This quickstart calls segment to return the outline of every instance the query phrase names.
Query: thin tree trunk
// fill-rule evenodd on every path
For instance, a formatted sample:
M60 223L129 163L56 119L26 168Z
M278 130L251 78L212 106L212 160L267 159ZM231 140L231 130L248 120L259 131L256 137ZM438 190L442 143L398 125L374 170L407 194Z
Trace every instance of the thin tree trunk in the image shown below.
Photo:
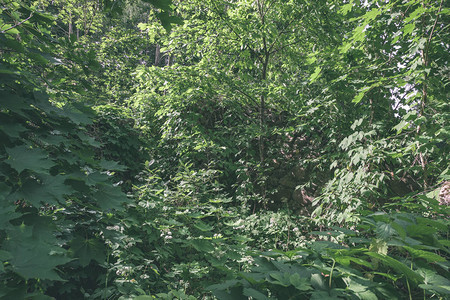
M442 10L443 0L441 0L439 8L437 13L436 18L432 27L425 46L421 53L422 58L422 62L426 70L429 65L430 63L429 54L429 49L435 28L438 21L440 11ZM421 100L419 113L419 117L424 115L427 102L427 79L428 75L426 71L425 71L423 75L422 96ZM419 158L423 172L423 176L424 188L426 189L428 185L427 179L428 175L427 166L427 160L423 152L419 152ZM421 130L421 125L419 125L416 132L418 137ZM424 33L426 32L425 27L425 20L423 20L423 27ZM423 3L424 8L426 3Z
M155 60L154 65L157 66L158 66L160 59L160 45L158 44L156 44L155 56Z
M70 11L69 12L69 18L68 31L68 35L69 39L70 39L72 32L72 15Z

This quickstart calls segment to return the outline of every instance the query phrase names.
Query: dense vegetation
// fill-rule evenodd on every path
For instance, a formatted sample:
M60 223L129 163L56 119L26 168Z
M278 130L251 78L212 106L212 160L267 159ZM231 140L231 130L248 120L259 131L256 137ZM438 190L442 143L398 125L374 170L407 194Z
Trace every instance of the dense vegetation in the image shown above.
M375 1L295 0L0 0L0 299L8 299L415 299L448 299L450 294L449 231L450 177L449 29L450 10L444 1L422 0Z

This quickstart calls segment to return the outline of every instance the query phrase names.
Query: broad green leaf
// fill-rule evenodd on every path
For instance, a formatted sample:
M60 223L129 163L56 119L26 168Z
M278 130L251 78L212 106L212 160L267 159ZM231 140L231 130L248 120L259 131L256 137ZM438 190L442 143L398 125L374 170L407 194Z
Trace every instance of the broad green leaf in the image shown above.
M13 201L7 200L10 192L11 188L4 183L0 181L0 229L2 229L9 225L9 221L14 219L20 216L20 215L16 210L16 206L15 206Z
M317 290L315 290L311 295L310 300L334 300L339 299L335 296L330 295L327 291Z
M243 290L243 294L246 296L251 297L254 299L259 300L264 300L269 299L267 296L256 290L252 288L244 288Z
M367 86L361 89L359 93L353 98L352 102L356 104L358 104L362 99L367 92L376 87L381 85L381 82L375 82L377 83L373 83L371 86Z
M11 197L16 200L24 200L36 207L39 207L43 204L47 204L54 205L61 204L65 202L64 196L67 195L72 194L74 191L71 186L65 184L66 177L61 175L53 176L43 175L39 177L41 182L31 179L25 181L20 189L14 193Z
M392 128L395 130L396 130L397 134L399 134L405 129L409 127L409 122L408 122L404 120L401 120L403 121L399 121L401 122Z
M20 124L7 124L9 123L0 125L0 130L2 130L6 135L10 137L19 138L21 133L25 132L27 129L23 126Z
M407 250L413 257L418 258L422 258L428 261L429 262L445 262L446 260L445 258L440 256L436 254L431 252L418 249L415 249L411 247L405 246L402 247Z
M101 167L106 170L123 171L127 169L125 166L121 165L117 162L113 161L101 160L100 163L100 167Z
M429 290L442 294L446 295L450 295L450 289L448 285L436 285L424 284L420 284L419 287L425 290Z
M412 32L415 28L415 23L411 23L406 25L405 25L403 29L403 36L407 35L412 33Z
M315 69L314 73L312 74L311 75L309 79L311 83L315 82L319 76L322 69L320 68L322 67L317 66Z
M406 229L409 236L413 237L422 236L432 235L436 233L437 229L433 227L424 225L412 224L414 225L408 225Z
M311 285L315 288L313 289L320 290L325 290L327 289L326 284L325 284L323 275L315 273L317 274L311 274Z
M120 187L104 184L97 186L98 190L93 195L94 199L102 210L107 211L113 209L120 210L124 210L122 204L128 200L125 194L121 191Z
M416 218L418 226L419 225L428 226L435 228L444 232L445 232L449 229L447 224L445 220L440 220L443 222L441 222L438 220L434 220L430 218L418 217Z
M191 244L197 251L204 252L210 252L214 251L214 247L210 241L209 240L201 239L196 239L194 240L190 240L189 239L188 244Z
M68 262L72 260L64 255L65 250L57 246L52 245L41 239L33 236L33 228L30 226L23 225L8 231L9 238L6 242L5 249L12 253L13 257L10 261L13 270L26 279L36 278L43 279L55 280L57 281L61 279L54 269L58 266ZM53 234L52 232L46 232L47 236ZM45 228L41 230L46 230Z
M335 259L336 261L345 266L349 266L351 261L355 263L366 267L372 269L374 268L372 264L371 263L367 261L356 257L350 256L336 256Z
M133 300L154 300L155 298L151 296L147 295L139 295L141 296L134 297Z
M376 231L378 236L383 240L387 240L394 235L398 234L397 233L396 231L390 224L381 222L377 222L377 224Z
M420 273L424 276L424 284L418 285L423 289L428 290L432 290L446 295L450 295L450 280L436 273L437 272L433 270L423 269L419 269Z
M205 223L200 220L198 221L194 224L194 227L202 231L211 231L215 228L214 227L209 225Z
M240 281L237 280L228 280L224 282L219 284L215 284L207 287L207 289L212 291L217 290L225 290L235 285Z
M378 259L383 262L384 265L393 269L397 272L404 275L415 284L423 283L423 279L420 275L409 268L404 264L395 259L385 255L373 252L366 252L366 254L370 256Z
M290 279L290 275L287 273L276 272L272 272L268 275L274 279L275 279L275 281L271 281L272 283L286 287L290 285L291 284Z
M70 242L70 252L72 253L72 257L78 258L81 266L85 267L93 260L97 261L99 264L103 264L106 259L106 249L104 243L96 239L86 239L79 236L75 238Z
M343 15L346 16L352 9L353 5L352 1L351 3L349 3L342 5L342 6L339 12Z
M37 172L46 172L56 164L48 157L48 153L40 149L32 148L23 145L21 146L17 146L13 148L7 148L6 150L10 157L5 161L19 173L26 169Z
M380 272L373 272L372 274L378 275L388 278L388 279L394 281L394 282L400 277L393 274L389 274Z
M305 291L312 290L312 286L311 286L309 278L304 278L299 275L301 274L296 273L292 275L291 275L289 279L291 284L297 289L301 291Z
M408 23L420 17L426 10L426 8L424 6L420 5L406 18L405 18L403 22L406 23Z

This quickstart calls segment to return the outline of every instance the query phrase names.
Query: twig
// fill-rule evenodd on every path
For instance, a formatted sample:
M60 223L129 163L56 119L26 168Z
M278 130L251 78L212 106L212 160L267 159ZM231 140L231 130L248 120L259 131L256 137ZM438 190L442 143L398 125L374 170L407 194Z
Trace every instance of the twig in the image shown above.
M31 12L29 17L18 23L0 32L0 33L4 34L2 33L5 33L10 30L14 29L14 28L19 26L30 19L33 15L33 12Z
M440 6L437 13L435 22L434 23L428 39L428 44L427 42L428 46L432 38L433 33L435 29L435 27L439 18L439 14L442 8L443 0L441 0L440 5Z

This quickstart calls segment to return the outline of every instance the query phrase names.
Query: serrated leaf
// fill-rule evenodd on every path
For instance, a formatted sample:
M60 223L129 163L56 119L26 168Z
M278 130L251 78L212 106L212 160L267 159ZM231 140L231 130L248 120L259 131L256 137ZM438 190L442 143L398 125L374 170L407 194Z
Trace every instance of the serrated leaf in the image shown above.
M393 258L386 255L381 254L373 252L366 252L366 254L370 256L378 259L387 267L389 267L393 269L397 272L404 275L415 284L423 283L423 277L418 274L409 268L404 264Z
M201 239L197 239L193 240L190 240L189 243L190 244L198 251L203 252L210 252L214 251L214 248L212 244L209 240Z
M48 153L40 149L32 148L23 145L21 146L17 146L13 148L6 148L6 152L8 153L9 157L5 162L7 163L19 173L26 169L37 172L46 172L52 167L56 164L48 157Z
M103 184L96 187L99 189L93 195L94 199L102 210L106 211L114 209L117 210L124 210L124 207L121 205L128 200L125 194L121 191L120 187L110 185L106 184Z
M214 227L207 224L199 220L200 221L197 221L194 225L194 227L202 231L210 231L214 229Z
M312 287L309 281L309 278L305 278L300 276L300 274L296 273L292 275L291 275L289 279L291 284L297 289L301 291L305 291L312 290Z
M387 240L392 236L397 234L396 230L389 224L387 223L377 222L376 231L378 236L383 240Z
M28 129L26 128L20 124L15 123L13 124L4 124L0 125L0 130L2 130L6 135L10 137L19 138L21 133L26 131Z
M407 250L413 257L418 258L422 258L428 261L429 262L445 262L446 260L445 258L440 256L436 254L431 252L418 249L415 249L411 247L405 246L402 247Z
M106 248L104 244L100 241L96 239L86 239L79 236L75 238L70 242L70 250L74 258L78 258L81 266L85 267L93 260L97 261L100 264L104 263L106 258Z
M274 272L273 272L269 274L275 281L271 281L271 283L279 285L286 287L290 285L290 277L288 273Z
M14 255L10 262L13 270L26 279L36 278L54 280L61 280L61 279L54 269L58 266L68 262L72 260L64 255L65 251L61 248L48 243L40 238L34 236L33 231L33 227L25 225L9 230L7 234L11 237L6 242L5 248ZM40 228L41 232L40 235L52 235L52 232L45 232L46 228Z
M437 229L430 226L422 225L418 225L414 224L413 225L409 225L406 229L409 236L413 237L422 236L432 235L436 233Z
M311 83L315 82L319 76L321 72L322 68L318 66L315 69L314 73L312 74L311 75L309 79Z
M344 4L339 11L339 13L340 13L345 16L352 10L353 4L354 3L346 3L348 4Z
M119 164L118 162L114 161L101 160L99 166L100 164L100 167L106 170L121 171L123 171L127 169L125 166Z
M267 296L256 290L252 288L244 288L243 290L243 294L246 296L251 297L254 299L259 300L264 300L269 299Z

